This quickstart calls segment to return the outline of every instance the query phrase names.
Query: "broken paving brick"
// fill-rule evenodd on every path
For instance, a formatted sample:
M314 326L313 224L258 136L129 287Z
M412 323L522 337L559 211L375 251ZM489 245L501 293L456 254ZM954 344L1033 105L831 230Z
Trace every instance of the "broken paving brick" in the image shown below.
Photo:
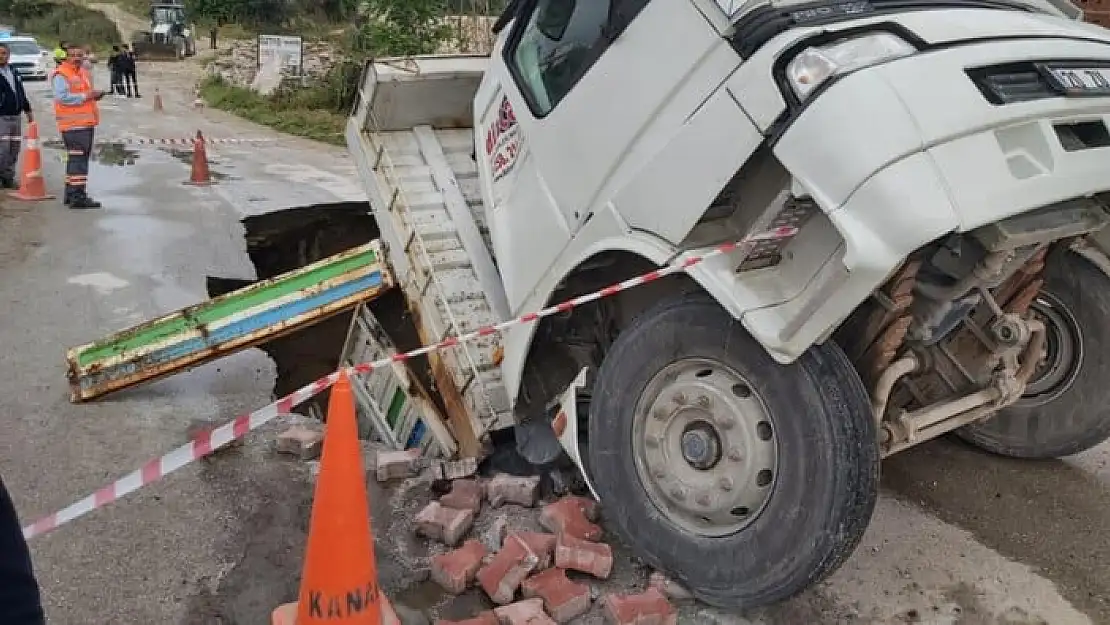
M436 621L436 625L500 625L500 621L494 611L483 611L474 617L459 621L453 621L441 619Z
M553 503L547 505L542 509L539 521L544 528L556 534L565 534L585 540L599 540L602 535L602 528L590 521L597 519L597 510L596 503L591 500L576 496L566 496Z
M461 594L474 579L487 554L485 546L479 540L468 540L459 548L445 554L434 556L431 560L431 578L451 594Z
M564 533L558 537L555 549L555 565L560 568L573 570L589 574L600 579L607 579L611 574L613 566L613 556L612 549L608 544L583 540Z
M538 532L521 531L512 533L518 538L523 541L538 558L536 570L541 570L550 567L553 563L555 547L557 542L557 537L553 534Z
M495 552L500 550L503 540L509 529L508 520L503 516L497 516L481 534L481 539L490 552Z
M648 586L657 589L671 601L676 602L690 601L694 599L692 592L680 583L668 577L661 572L655 571L649 577Z
M494 609L501 625L558 625L544 610L544 605L542 599L537 598L521 601Z
M313 460L319 457L322 450L324 435L322 431L308 428L300 425L294 425L278 435L275 442L276 450L280 453L297 456L303 460Z
M472 510L476 512L480 511L485 491L482 484L477 479L459 479L451 482L451 491L439 498L441 504L451 508Z
M649 587L644 593L630 595L608 594L601 599L607 621L612 625L677 625L677 615L672 605L658 589Z
M521 477L504 474L498 474L487 481L486 488L487 497L491 506L496 508L508 503L529 507L535 506L539 494L540 476Z
M538 558L522 540L511 535L506 538L502 548L487 565L481 568L477 575L478 582L489 597L497 604L504 605L511 603L519 586L535 569L538 563Z
M433 501L418 513L414 520L417 534L431 539L440 541L449 546L456 547L470 529L474 521L474 512L470 510L462 510L443 506L437 501Z
M534 575L522 582L522 595L527 598L541 598L548 614L559 623L566 623L588 611L592 604L591 590L588 585L573 581L568 578L564 569L552 568Z
M377 451L375 458L376 478L378 482L384 482L395 479L401 479L415 476L421 467L421 450L417 448L407 450L395 451Z
M428 470L431 478L441 480L454 480L473 476L477 473L478 467L478 460L475 458L466 458L454 461L434 460L428 463Z

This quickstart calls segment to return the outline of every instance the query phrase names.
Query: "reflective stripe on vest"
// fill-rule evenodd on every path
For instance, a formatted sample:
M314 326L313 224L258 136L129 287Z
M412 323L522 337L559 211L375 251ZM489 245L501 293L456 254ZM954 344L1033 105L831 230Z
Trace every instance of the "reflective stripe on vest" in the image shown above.
M79 128L86 128L98 126L99 120L99 110L97 101L89 97L86 101L75 106L64 105L61 101L55 100L54 107L58 128L62 132ZM92 86L87 73L81 69L67 63L58 67L55 71L55 75L59 75L66 79L70 93L91 96Z

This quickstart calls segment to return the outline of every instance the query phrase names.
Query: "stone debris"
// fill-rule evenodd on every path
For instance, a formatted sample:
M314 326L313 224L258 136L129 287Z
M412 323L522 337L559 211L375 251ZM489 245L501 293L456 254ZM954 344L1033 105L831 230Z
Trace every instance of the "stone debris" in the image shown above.
M296 456L303 460L314 460L320 456L325 433L320 429L298 425L293 425L278 435L275 442L276 452Z
M432 460L428 465L428 475L435 480L455 480L472 476L476 474L478 469L478 460L475 458L466 458L454 461Z
M507 475L497 475L490 479L486 485L487 497L491 506L498 508L507 503L515 504L527 507L535 506L539 495L540 477L519 477Z
M437 625L549 625L559 623L599 623L602 618L615 625L672 625L677 612L667 597L682 601L681 586L658 574L652 576L645 592L629 594L606 592L615 588L643 588L648 571L640 569L638 578L628 578L628 571L614 575L614 548L601 541L600 507L593 499L569 494L532 511L539 502L539 479L506 475L478 478L468 475L445 482L436 471L426 471L406 483L421 483L426 492L442 495L422 509L414 518L417 534L456 548L445 552L431 544L430 575L434 582L461 601L474 601L473 592L482 592L497 608L483 611L481 604L451 613L457 620L440 619ZM598 587L588 583L589 577L609 582ZM480 515L496 507L497 512L480 520ZM489 507L482 506L483 499L492 503ZM470 611L474 616L459 619Z
M375 455L375 462L376 478L378 482L384 482L396 479L403 479L415 476L419 472L421 465L421 451L417 448L399 451L379 450Z
M658 590L672 602L682 602L693 601L694 597L690 590L676 581L669 578L661 572L656 571L651 574L648 581L648 586Z

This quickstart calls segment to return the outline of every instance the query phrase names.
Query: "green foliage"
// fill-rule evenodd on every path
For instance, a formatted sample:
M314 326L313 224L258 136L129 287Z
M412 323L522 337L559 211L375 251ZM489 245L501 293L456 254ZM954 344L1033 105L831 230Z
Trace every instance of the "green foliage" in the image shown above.
M0 16L21 32L27 32L37 37L41 46L49 49L63 41L85 44L98 48L117 43L121 40L115 24L99 11L94 11L82 6L66 2L61 3L47 2L40 0L0 0Z
M438 44L449 36L450 30L441 19L447 12L446 0L366 0L367 19L360 27L352 43L354 50L376 56L382 55L395 56L426 54L434 52Z
M229 84L217 75L204 80L201 86L201 95L210 106L232 113L254 122L274 128L280 131L338 145L344 145L342 133L345 126L347 110L341 110L343 93L326 82L320 86L294 91L283 90L269 97L262 96L248 89Z

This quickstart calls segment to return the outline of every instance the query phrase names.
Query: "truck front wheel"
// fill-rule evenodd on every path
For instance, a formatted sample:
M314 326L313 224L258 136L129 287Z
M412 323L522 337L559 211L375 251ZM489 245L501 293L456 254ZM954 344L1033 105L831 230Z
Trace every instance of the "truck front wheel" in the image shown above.
M958 436L980 448L1004 456L1029 459L1056 458L1075 454L1097 445L1110 437L1110 357L1110 279L1094 265L1068 249L1057 249L1048 257L1044 274L1045 282L1031 309L1046 326L1046 356L1035 372L1022 398L990 419L957 429Z
M809 587L842 564L858 544L871 518L877 495L879 456L867 392L844 353L832 342L813 347L792 365L778 365L753 338L714 301L700 294L670 300L642 315L618 336L600 367L590 407L588 465L610 526L651 565L684 583L703 601L720 607L749 608L782 601Z

